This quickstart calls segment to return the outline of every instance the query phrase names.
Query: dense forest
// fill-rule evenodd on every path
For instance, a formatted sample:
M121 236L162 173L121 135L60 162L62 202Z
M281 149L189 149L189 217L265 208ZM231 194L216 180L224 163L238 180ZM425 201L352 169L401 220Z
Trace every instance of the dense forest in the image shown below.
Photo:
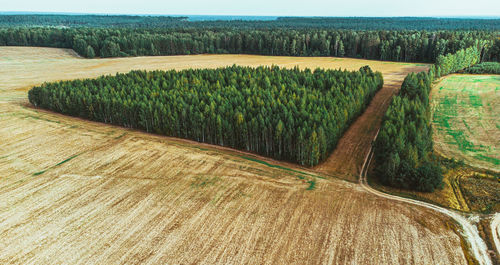
M470 74L500 74L500 63L496 62L485 62L470 67L465 70L464 72Z
M500 30L500 19L447 18L389 17L370 18L366 17L279 17L275 19L245 20L215 20L193 21L187 16L139 16L117 15L72 15L50 14L18 14L16 15L0 15L0 27L48 26L53 27L96 27L107 28L111 27L144 28L222 28L245 29L275 29L279 28L288 29L340 29L363 30L425 30L429 31L442 30Z
M46 14L18 14L14 15L0 15L0 26L7 27L17 26L26 27L48 26L53 27L99 27L103 28L114 27L121 28L130 27L134 28L165 27L178 26L182 22L188 19L187 17L181 16L176 17L168 16L145 16L123 15L68 15Z
M380 131L374 145L375 149L376 171L378 177L383 184L401 188L423 191L432 191L441 185L442 177L439 166L433 162L432 154L433 150L432 133L429 102L428 98L431 86L431 79L427 73L422 72L417 74L409 74L405 79L399 95L394 97L384 117Z
M81 55L88 58L99 57L115 57L149 55L175 55L213 53L250 54L289 56L331 56L373 59L389 61L422 62L435 62L439 56L458 51L474 45L477 40L484 40L485 44L481 51L483 61L500 61L500 40L497 32L483 31L437 31L433 32L421 31L368 31L317 29L302 30L298 29L235 29L231 28L217 29L188 28L182 29L138 29L116 28L48 28L44 27L10 28L0 28L0 46L34 46L71 48Z
M374 144L376 165L375 171L382 183L390 186L421 191L432 191L436 188L441 186L442 178L440 167L433 154L433 146L431 120L431 111L429 101L429 95L432 82L435 78L467 68L479 62L481 56L480 52L482 43L477 42L477 44L454 54L439 57L436 64L431 67L428 73L409 74L403 82L399 95L394 97L384 117L379 134Z
M367 65L358 71L324 70L281 69L277 67L264 67L254 68L234 66L225 68L197 70L143 72L139 71L91 79L47 83L29 90L29 100L34 105L61 113L166 135L178 137L250 151L275 158L312 166L324 159L334 148L348 125L361 114L376 92L383 84L382 74L373 72Z

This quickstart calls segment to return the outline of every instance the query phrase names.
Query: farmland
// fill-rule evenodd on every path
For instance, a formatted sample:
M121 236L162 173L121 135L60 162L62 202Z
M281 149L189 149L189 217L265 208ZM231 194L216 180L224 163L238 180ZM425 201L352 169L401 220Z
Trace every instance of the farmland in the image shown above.
M1 263L163 263L232 263L277 264L330 263L467 264L468 253L453 221L433 211L377 197L363 190L359 185L330 177L331 175L352 179L366 153L366 141L370 142L380 121L375 114L371 119L364 114L353 124L336 149L345 148L316 169L307 169L245 153L190 141L154 135L65 116L32 108L25 97L29 88L43 82L96 76L138 69L184 69L192 67L216 67L236 64L249 66L266 65L357 69L367 64L384 74L386 86L375 96L367 111L383 113L382 107L408 72L426 69L425 65L404 64L351 59L272 57L241 55L208 55L87 60L78 58L69 50L41 48L0 47L0 150L0 233Z
M500 119L500 112L496 107L499 103L499 93L500 77L492 75L452 75L444 78L434 85L431 91L431 102L433 114L433 124L434 132L433 136L434 148L438 154L461 162L452 162L442 158L442 163L446 168L444 173L443 188L431 193L417 192L385 187L372 183L378 188L389 192L425 200L454 209L466 212L476 212L491 213L498 212L500 208L499 196L500 192L500 185L498 181L499 159Z
M434 140L436 150L445 156L463 160L473 166L493 170L498 172L500 167L500 123L500 109L494 106L500 105L500 75L454 75L444 79L436 86L432 93L433 123L435 129Z
M452 75L443 78L433 86L431 97L433 125L435 133L433 139L438 158L444 172L443 186L432 193L420 192L382 186L374 179L370 180L372 185L385 192L429 202L459 211L471 213L470 216L476 216L483 219L478 222L479 233L489 241L490 249L498 249L498 236L491 238L496 233L498 224L498 212L500 208L500 186L498 168L498 140L499 136L498 121L498 76L486 75Z
M314 58L296 57L283 57L240 55L204 55L157 57L143 57L93 60L81 59L75 64L75 53L71 50L63 49L41 48L34 49L15 47L0 47L0 58L5 65L4 70L0 69L0 74L10 75L7 79L2 81L5 87L14 88L3 91L0 100L4 97L26 99L26 91L33 86L47 81L66 80L80 78L95 77L105 74L114 74L118 72L127 72L133 69L153 70L158 69L188 69L194 66L198 68L211 68L229 66L234 64L248 66L274 65L291 68L296 67L314 69L318 67L322 68L356 70L363 66L368 65L375 71L380 71L384 77L384 87L376 94L364 113L350 126L339 141L335 150L325 162L319 165L315 169L325 174L338 176L353 182L357 180L361 165L381 121L384 112L390 102L390 98L396 92L405 76L410 72L419 72L427 69L429 65L423 64L399 63L343 58L321 57ZM53 71L39 71L48 63ZM10 71L23 72L22 76L11 75ZM37 60L32 59L40 56L40 54L45 55ZM25 60L19 62L19 58L30 58Z

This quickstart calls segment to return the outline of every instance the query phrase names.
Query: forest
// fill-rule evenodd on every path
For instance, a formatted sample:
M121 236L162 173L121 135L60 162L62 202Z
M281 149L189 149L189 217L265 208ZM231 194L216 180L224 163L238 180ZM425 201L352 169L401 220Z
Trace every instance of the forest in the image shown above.
M500 74L500 63L496 62L482 62L484 63L477 64L470 67L464 70L464 73L471 74Z
M397 31L376 30L372 31L324 29L275 29L201 28L159 28L151 29L109 28L91 28L87 27L73 28L31 27L1 27L0 32L0 46L33 46L71 48L85 58L168 55L205 54L203 53L220 54L226 53L235 54L249 54L291 56L326 56L345 57L407 62L435 62L439 56L456 52L471 46L478 40L484 41L481 57L481 61L500 61L500 42L498 32L490 31L416 31L405 30Z
M138 28L159 27L178 26L180 22L185 21L188 17L180 16L176 17L168 16L145 16L123 15L89 15L85 14L79 15L40 14L13 14L11 15L0 15L0 26L10 27L14 26L27 27L39 27L43 26L56 27L99 27L104 28L115 27L119 28L130 27Z
M478 41L475 45L454 54L449 54L438 58L436 63L429 69L428 73L409 74L403 82L399 95L394 97L384 116L379 134L374 144L376 165L375 170L379 179L383 184L400 188L431 192L442 185L442 175L440 167L433 153L433 145L431 121L431 111L429 101L429 97L432 81L436 78L467 68L478 63L481 56L480 52L482 43Z
M293 17L278 17L274 19L240 20L210 20L198 21L190 20L190 16L145 16L123 15L73 15L51 14L7 14L0 16L0 27L18 27L33 26L66 27L133 28L222 28L245 29L337 29L364 30L424 30L428 31L445 30L483 30L496 31L500 30L500 19L456 18L410 17Z
M334 149L342 134L353 120L361 114L374 95L383 85L382 75L366 66L357 71L284 69L277 67L260 67L256 68L233 66L219 69L155 71L151 72L139 71L91 79L46 83L29 90L29 100L33 105L65 114L165 135L177 137L249 151L275 158L310 166L318 164Z

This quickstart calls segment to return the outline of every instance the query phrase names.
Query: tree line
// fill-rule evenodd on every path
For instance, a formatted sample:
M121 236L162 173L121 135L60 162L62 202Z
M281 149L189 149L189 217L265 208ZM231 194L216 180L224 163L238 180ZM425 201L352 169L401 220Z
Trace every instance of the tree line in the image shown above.
M435 62L439 57L474 45L477 40L484 40L481 52L481 61L500 61L500 40L497 32L483 31L386 31L382 30L374 31L341 30L325 29L267 29L201 28L165 29L161 28L149 29L111 28L59 28L29 27L27 28L0 28L0 46L35 46L71 48L84 57L113 57L198 54L210 53L215 54L249 54L291 56L327 56L361 58L389 61L418 62Z
M388 17L369 18L365 17L280 17L268 19L245 18L228 20L206 17L199 21L188 16L142 16L120 15L72 15L50 14L14 14L10 15L0 15L0 26L15 26L19 27L30 26L71 27L95 27L160 28L208 28L267 29L285 28L290 29L310 29L314 28L331 29L377 30L500 30L500 19L447 18Z
M43 26L58 27L100 27L104 28L111 27L118 27L122 28L127 27L137 27L141 28L158 27L178 26L181 22L186 21L189 17L181 16L176 17L168 16L148 16L126 15L72 15L50 14L15 14L11 15L0 15L0 26L7 27L11 27L15 26L20 27L39 27Z
M470 74L500 74L500 63L496 62L485 62L475 65L474 65L464 70L466 71L463 72Z
M291 161L310 166L318 164L334 149L342 134L353 120L361 114L376 92L383 84L382 75L366 66L357 71L284 69L276 67L260 67L256 68L234 66L216 69L169 71L133 71L129 73L89 79L48 83L32 88L29 92L29 100L33 105L65 114L102 122L140 129L151 132L250 151L277 159Z
M374 145L374 155L376 162L375 171L378 177L383 184L395 187L414 190L431 192L442 185L442 175L440 166L433 154L433 146L431 120L431 112L429 98L432 81L436 78L470 67L480 61L482 42L478 42L473 46L445 56L440 56L435 64L431 66L428 72L412 73L406 77L401 87L400 94L394 97L384 116L381 128Z
M474 65L480 62L481 58L481 47L485 45L482 41L476 41L476 44L468 48L460 50L453 54L449 54L445 56L442 55L438 57L436 63L430 67L429 74L434 78L438 78L450 74L469 67Z

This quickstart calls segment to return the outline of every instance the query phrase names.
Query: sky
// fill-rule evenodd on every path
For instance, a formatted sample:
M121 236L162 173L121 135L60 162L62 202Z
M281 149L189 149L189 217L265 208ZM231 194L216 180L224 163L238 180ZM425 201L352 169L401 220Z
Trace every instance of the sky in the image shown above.
M169 15L243 15L268 16L409 16L500 16L500 0L416 0L411 1L403 0L310 0L203 0L121 0L117 1L103 0L81 0L77 1L65 0L0 0L0 12L13 11L58 12L86 13L121 14L146 14Z

